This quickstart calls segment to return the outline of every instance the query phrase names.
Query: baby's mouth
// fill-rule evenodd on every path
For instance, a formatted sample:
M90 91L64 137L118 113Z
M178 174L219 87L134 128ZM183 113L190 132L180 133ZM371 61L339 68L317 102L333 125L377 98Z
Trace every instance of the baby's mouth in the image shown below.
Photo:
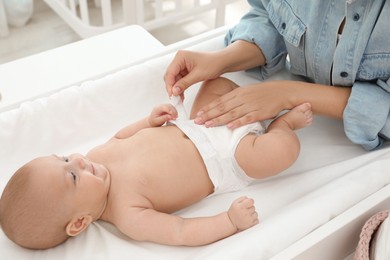
M91 172L93 175L97 175L95 173L95 168L93 164L94 163L89 164L91 165Z

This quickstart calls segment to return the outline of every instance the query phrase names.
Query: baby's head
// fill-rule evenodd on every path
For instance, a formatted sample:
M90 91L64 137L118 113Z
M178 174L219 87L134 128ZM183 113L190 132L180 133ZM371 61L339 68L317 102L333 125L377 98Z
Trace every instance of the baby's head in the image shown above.
M90 161L81 155L74 154L68 157L48 156L35 159L21 167L10 180L4 190L0 202L0 220L3 231L11 240L23 247L35 249L44 249L53 247L65 241L68 237L77 235L81 232L91 223L99 218L105 209L110 183L110 176L108 170L102 165Z

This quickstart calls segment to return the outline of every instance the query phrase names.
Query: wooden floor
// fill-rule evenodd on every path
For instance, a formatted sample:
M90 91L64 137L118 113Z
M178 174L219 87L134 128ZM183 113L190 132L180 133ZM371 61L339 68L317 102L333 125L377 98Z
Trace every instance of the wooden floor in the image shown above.
M26 26L18 28L16 27L10 27L10 34L6 37L0 37L0 64L12 61L24 57L80 40L80 37L64 22L41 0L34 0L34 12L32 17ZM213 18L214 12L210 11L205 14L194 17L163 28L150 31L152 35L165 45L173 43L204 32L213 29L214 18ZM246 13L249 8L249 6L246 0L241 0L227 6L226 13L226 24L233 25L238 22L242 15Z

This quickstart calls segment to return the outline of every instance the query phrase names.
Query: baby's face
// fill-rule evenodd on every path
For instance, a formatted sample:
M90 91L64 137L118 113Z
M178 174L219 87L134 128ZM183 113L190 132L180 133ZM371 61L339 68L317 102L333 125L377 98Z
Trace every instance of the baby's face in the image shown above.
M53 196L62 199L65 207L69 207L72 213L91 213L94 215L99 215L103 209L106 202L110 184L110 174L106 167L100 164L89 161L87 158L79 154L74 154L64 157L60 157L55 155L37 158L31 162L36 169L40 169L37 172L38 177L34 181L45 182L44 187L49 187Z

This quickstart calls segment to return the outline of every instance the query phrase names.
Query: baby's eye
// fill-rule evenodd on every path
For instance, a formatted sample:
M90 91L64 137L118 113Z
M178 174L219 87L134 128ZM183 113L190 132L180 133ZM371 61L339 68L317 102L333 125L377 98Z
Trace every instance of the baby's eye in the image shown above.
M76 181L76 175L72 172L69 173L71 174L74 181L75 183Z

